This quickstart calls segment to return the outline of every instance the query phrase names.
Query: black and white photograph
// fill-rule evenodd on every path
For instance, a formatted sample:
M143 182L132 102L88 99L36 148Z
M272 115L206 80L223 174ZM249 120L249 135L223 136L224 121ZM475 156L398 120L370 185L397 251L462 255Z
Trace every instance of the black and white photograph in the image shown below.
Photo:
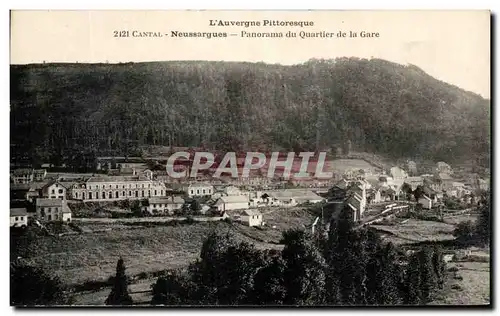
M427 307L450 306L491 308L491 196L492 132L490 37L492 16L488 10L440 11L328 11L102 10L10 10L10 249L10 305L14 307L227 307Z

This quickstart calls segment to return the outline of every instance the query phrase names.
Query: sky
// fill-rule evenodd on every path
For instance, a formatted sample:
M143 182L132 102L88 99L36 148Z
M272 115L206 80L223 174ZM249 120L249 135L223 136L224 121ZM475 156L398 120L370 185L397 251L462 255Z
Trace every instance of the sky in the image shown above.
M301 63L313 58L359 57L364 58L379 58L403 64L414 64L436 78L476 93L486 98L490 98L490 11L485 11L11 11L11 64L20 64L50 62L77 62L81 63L161 61L176 60L211 60L277 63L287 65ZM299 38L247 38L240 36L242 32L301 32L314 33L323 31L334 33L364 32L379 33L379 38ZM114 31L123 31L135 32L155 32L168 35L171 31L190 32L225 32L238 35L224 38L174 38L169 35L159 38L137 37L118 38L113 36ZM237 21L261 21L265 20L294 21L311 21L315 26L303 27L243 27L239 26L219 27L209 26L210 20Z

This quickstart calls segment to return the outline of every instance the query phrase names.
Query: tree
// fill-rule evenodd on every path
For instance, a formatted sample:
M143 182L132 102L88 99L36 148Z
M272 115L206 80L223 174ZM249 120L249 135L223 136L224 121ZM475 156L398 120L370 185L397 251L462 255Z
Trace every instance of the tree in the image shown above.
M424 194L424 190L422 186L417 186L417 188L413 191L413 195L414 195L416 201L417 201L422 197L423 197L425 193Z
M417 305L421 304L422 300L421 284L420 261L418 255L415 253L410 256L408 264L406 271L405 284L403 293L405 293L404 302L409 305Z
M488 200L486 200L480 207L480 214L477 222L477 226L476 230L478 237L480 241L488 245L490 241L491 229L490 204Z
M234 245L234 242L229 234L222 235L214 231L210 233L203 243L201 248L200 257L197 261L191 264L189 268L190 278L197 286L193 294L193 299L201 304L211 304L218 305L218 295L219 289L224 280L221 277L221 269L227 269L224 265L224 254L230 246Z
M411 186L405 182L405 184L404 182L401 188L401 191L405 193L406 195L406 197L409 201L411 197L412 192L413 194Z
M130 208L134 216L138 217L142 217L143 215L143 213L141 207L141 201L135 200L131 203Z
M444 284L446 276L445 274L446 272L446 264L444 260L442 251L440 247L436 246L434 249L432 257L432 263L437 280L437 284L439 288L442 288Z
M424 303L430 302L433 294L437 288L438 282L434 265L433 264L433 250L425 247L417 253L418 258L419 262L420 282L419 286L422 294L421 298Z
M189 210L190 211L189 214L197 214L201 211L202 207L199 201L195 199L194 199L190 205Z
M152 291L153 297L151 303L153 305L190 305L194 303L191 300L192 292L195 286L191 281L188 274L180 272L170 272L167 276L158 278L157 282L152 287Z
M124 262L122 258L120 258L117 263L115 279L113 281L113 287L108 297L105 301L106 305L131 305L133 302L128 292L128 288L127 279L125 272L125 267Z
M273 256L264 266L259 269L255 275L253 283L254 284L251 296L251 300L252 304L267 305L283 305L285 300L286 290L283 283L284 272L286 267L283 259L279 256Z
M289 305L316 305L324 303L325 271L326 266L323 257L312 241L303 231L297 230L284 231L282 242L284 246L282 253L282 257L285 264L285 268L283 274L285 293L284 304Z
M39 268L18 263L11 263L10 270L10 301L12 305L17 306L61 305L64 305L69 303L64 296L62 285L59 279L48 275L43 270Z
M474 224L470 221L466 221L468 222L460 222L457 226L453 232L453 235L461 242L470 242L474 238L475 228Z

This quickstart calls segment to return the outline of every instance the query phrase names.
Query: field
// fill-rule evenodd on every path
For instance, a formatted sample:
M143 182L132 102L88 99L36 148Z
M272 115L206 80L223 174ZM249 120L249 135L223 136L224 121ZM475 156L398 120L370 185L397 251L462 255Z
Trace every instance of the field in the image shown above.
M336 159L334 160L330 160L326 162L325 169L341 174L345 172L346 170L351 169L356 169L375 170L376 167L364 160L360 159Z
M462 280L452 277L445 290L431 305L485 305L490 303L490 266L489 262L484 262L467 261L463 262L449 263L447 267L457 267L458 269L457 275L462 278Z
M396 244L412 242L417 242L435 240L450 240L454 239L452 233L456 226L449 224L440 222L412 219L408 219L397 225L373 225L372 227L388 236L386 238Z
M278 243L281 239L282 233L288 229L305 229L311 225L315 218L311 213L298 207L299 208L293 208L275 209L270 209L266 211L262 210L265 226L257 228L253 227L249 227L235 222L234 226L239 232L257 241L261 241L271 243Z
M125 260L128 275L134 275L144 272L151 272L181 267L186 265L198 256L203 241L211 231L234 232L237 240L252 242L259 248L275 248L280 246L258 242L240 233L227 223L221 222L213 223L197 223L189 225L185 224L176 226L154 225L150 227L131 226L119 225L115 229L114 225L105 225L105 231L58 237L39 237L28 242L28 246L18 251L16 255L20 256L28 263L44 267L49 271L60 277L65 284L78 284L91 280L105 280L114 274L117 260L121 256ZM95 230L97 225L95 224L88 228ZM85 230L85 224L81 227Z

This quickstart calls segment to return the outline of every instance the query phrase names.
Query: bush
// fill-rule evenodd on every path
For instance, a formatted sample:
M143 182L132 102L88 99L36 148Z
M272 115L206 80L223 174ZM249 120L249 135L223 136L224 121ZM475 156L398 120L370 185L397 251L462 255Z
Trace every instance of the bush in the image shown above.
M63 305L68 303L63 294L63 288L59 279L55 277L51 277L42 270L38 268L21 264L13 263L10 268L10 303L15 306L26 306L49 305Z
M451 267L447 270L450 272L456 272L460 270L456 267Z
M456 276L452 277L457 280L463 280L463 277L461 275L457 274L454 275Z

